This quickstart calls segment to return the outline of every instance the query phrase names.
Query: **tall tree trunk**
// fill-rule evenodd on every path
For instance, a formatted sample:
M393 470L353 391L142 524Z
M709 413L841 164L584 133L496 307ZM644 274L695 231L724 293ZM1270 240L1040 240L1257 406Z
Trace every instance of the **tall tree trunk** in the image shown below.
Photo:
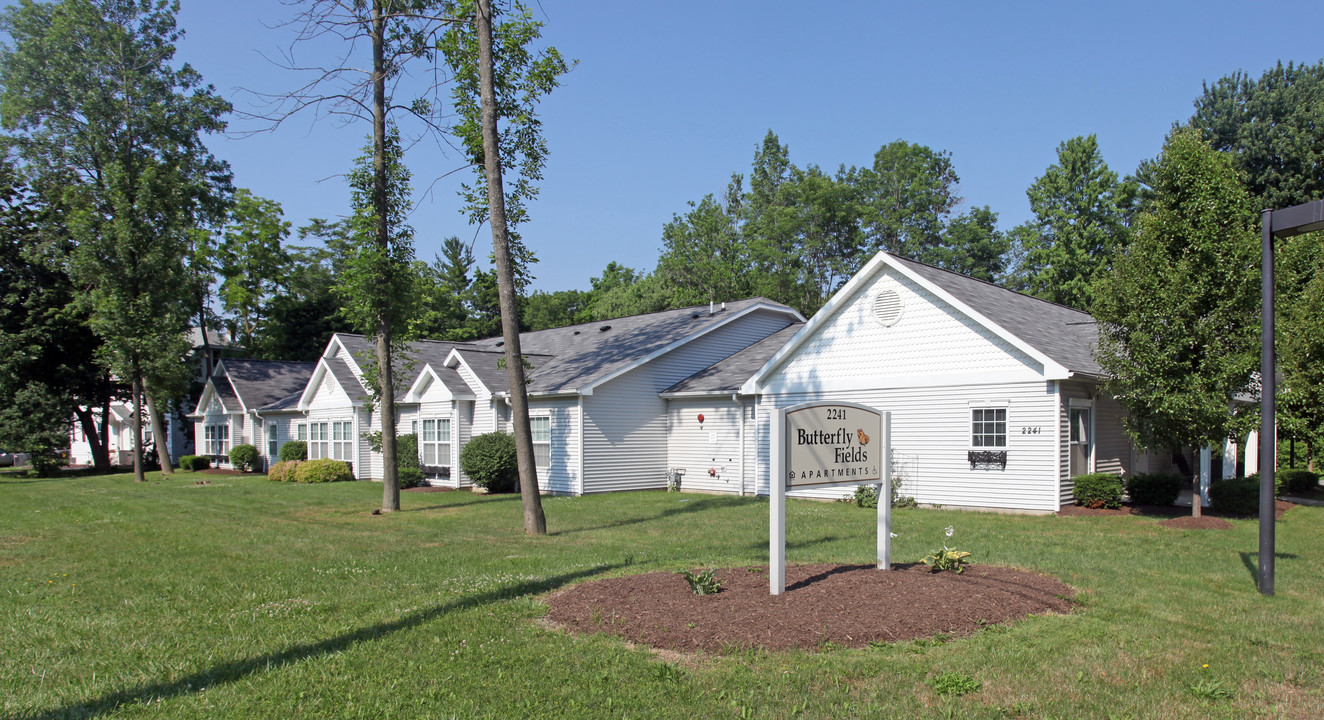
M375 235L381 250L389 256L390 231L385 150L386 136L386 114L384 40L386 23L381 0L374 0L372 21L373 65L373 128L374 146L373 159L374 175L373 202L375 213ZM379 313L377 320L376 351L380 391L379 408L381 421L383 468L383 512L394 512L400 509L400 495L397 471L397 452L393 370L391 342L392 332L390 310Z
M135 372L132 385L133 403L132 422L133 466L135 482L146 482L143 453L142 424L143 394L143 383L141 377Z
M144 388L144 394L150 420L161 473L165 475L173 475L172 461L170 454L167 430L167 426L162 420L162 416L150 393Z
M111 396L106 395L102 409L102 423L100 429L100 437L102 446L105 448L107 467L104 471L109 472L112 466L118 464L118 457L111 459L109 444L109 422L111 414L111 407L112 401Z
M478 0L475 15L479 54L480 93L484 158L494 250L509 391L512 402L514 433L516 444L525 529L528 535L543 535L547 532L536 473L528 410L528 398L519 335L517 301L509 242L497 129L497 116L495 104L492 23L490 0Z
M93 408L90 406L86 408L80 407L75 407L75 415L82 428L91 453L94 467L98 473L109 473L110 467L108 449L97 426Z

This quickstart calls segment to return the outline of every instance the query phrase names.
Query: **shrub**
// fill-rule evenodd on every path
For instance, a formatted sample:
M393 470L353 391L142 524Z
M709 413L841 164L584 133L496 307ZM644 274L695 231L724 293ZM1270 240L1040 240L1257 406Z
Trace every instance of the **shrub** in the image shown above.
M280 447L279 454L280 461L301 461L307 459L307 445L305 441L299 440L288 441Z
M423 475L420 469L416 467L397 467L397 476L399 487L403 489L413 488L422 485Z
M878 505L878 485L872 484L856 486L853 495L847 496L844 501L856 503L857 507L877 509ZM891 480L891 487L892 507L897 508L914 507L916 503L914 498L901 495L904 478L894 471Z
M210 467L211 462L209 457L196 455L185 455L180 458L179 463L180 469L186 471L197 471L204 470Z
M276 463L269 468L267 475L269 479L278 482L296 482L296 477L297 467L303 462L298 460L289 460Z
M1188 480L1178 475L1164 474L1137 474L1126 479L1125 485L1131 503L1138 505L1157 506L1165 507L1174 505L1183 486L1189 484Z
M1213 510L1230 515L1254 515L1258 513L1259 503L1259 480L1251 478L1237 478L1213 481L1209 489L1210 503Z
M399 487L403 489L416 487L422 484L423 475L419 466L418 443L417 435L412 433L397 436L397 475Z
M720 580L716 578L714 569L709 569L697 574L689 570L684 570L679 573L688 583L692 592L697 595L704 595L715 594L723 590Z
M56 476L62 468L68 465L68 450L53 450L35 451L30 453L29 460L34 475L44 478Z
M352 474L346 462L325 458L300 462L294 470L295 481L299 483L317 483L347 481L353 480Z
M1319 483L1319 475L1308 470L1300 469L1283 469L1275 472L1276 494L1281 495L1287 494L1308 492L1318 487Z
M239 444L231 448L229 455L229 459L232 465L241 472L248 472L253 470L258 459L259 455L257 448L250 444Z
M518 478L518 471L514 437L500 432L495 432L475 436L461 449L460 458L461 469L476 485L494 493L512 492L515 488Z
M1102 473L1085 475L1074 477L1074 490L1075 504L1093 508L1120 508L1122 496L1122 478L1117 475Z

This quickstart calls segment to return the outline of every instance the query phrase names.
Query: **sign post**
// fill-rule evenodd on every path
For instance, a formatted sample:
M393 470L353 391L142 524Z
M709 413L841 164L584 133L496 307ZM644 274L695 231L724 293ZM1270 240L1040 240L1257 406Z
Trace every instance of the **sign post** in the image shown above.
M813 402L775 410L771 427L770 510L770 594L777 595L785 591L785 503L787 490L796 487L880 483L878 503L878 568L890 570L890 415L861 404L845 402Z

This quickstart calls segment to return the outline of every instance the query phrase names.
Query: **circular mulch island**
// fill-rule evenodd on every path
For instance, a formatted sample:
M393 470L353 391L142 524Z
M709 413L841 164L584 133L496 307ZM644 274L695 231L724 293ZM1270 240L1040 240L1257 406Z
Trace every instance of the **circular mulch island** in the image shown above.
M931 573L926 565L900 565L888 573L869 565L822 564L787 567L787 591L778 596L770 596L767 566L720 569L715 572L724 589L715 595L695 596L684 577L672 572L658 572L582 583L547 597L548 621L575 632L602 632L658 648L685 651L762 647L767 650L812 649L828 644L860 648L876 641L886 642L910 640L940 633L966 635L986 625L1011 622L1035 613L1067 613L1074 590L1057 579L1029 572L994 566L968 566L963 574Z
M1233 528L1233 524L1227 520L1217 517L1203 515L1199 517L1188 516L1176 517L1161 521L1157 524L1165 527L1179 529L1200 529L1225 530Z

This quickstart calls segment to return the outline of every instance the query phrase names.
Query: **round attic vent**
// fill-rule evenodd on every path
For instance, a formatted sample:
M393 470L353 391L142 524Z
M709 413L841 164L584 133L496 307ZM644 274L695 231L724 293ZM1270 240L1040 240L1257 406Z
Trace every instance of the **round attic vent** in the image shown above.
M903 305L900 297L894 290L884 290L877 295L874 302L874 314L877 320L885 327L890 327L896 324L902 316Z

